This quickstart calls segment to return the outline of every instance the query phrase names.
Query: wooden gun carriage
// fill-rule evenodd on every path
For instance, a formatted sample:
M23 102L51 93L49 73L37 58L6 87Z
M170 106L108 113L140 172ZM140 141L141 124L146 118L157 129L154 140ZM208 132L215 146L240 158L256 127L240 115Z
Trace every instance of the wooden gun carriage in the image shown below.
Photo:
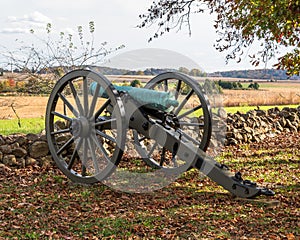
M212 131L212 114L208 100L198 83L193 79L183 74L175 72L167 72L159 75L150 80L143 88L124 87L114 86L104 75L88 70L81 69L69 72L57 82L49 98L46 115L46 126L47 138L51 154L57 165L64 174L74 182L85 184L90 184L105 180L115 171L122 158L126 142L128 130L132 131L134 146L144 162L153 169L158 169L168 174L179 174L192 168L198 169L214 181L236 196L244 198L252 198L259 195L275 195L270 189L258 187L256 183L243 179L240 173L233 174L225 165L219 163L205 153L209 145Z

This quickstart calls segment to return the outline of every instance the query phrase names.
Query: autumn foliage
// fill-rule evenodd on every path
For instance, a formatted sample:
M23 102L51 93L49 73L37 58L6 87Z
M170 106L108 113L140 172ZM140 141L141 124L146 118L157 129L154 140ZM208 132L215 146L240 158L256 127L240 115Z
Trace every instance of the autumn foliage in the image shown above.
M226 61L233 59L240 63L242 55L248 54L249 47L258 43L260 44L255 53L249 55L251 63L257 67L261 62L265 63L274 57L279 55L278 62L275 66L279 69L287 70L289 75L299 74L300 68L299 62L300 32L300 1L296 0L230 0L182 0L178 1L170 0L156 0L151 5L146 13L140 15L142 21L139 27L146 27L154 24L157 25L157 30L153 37L150 38L150 41L174 29L178 30L187 25L191 34L190 17L193 14L208 11L216 16L214 27L215 27L218 37L214 45L217 50L227 52ZM281 56L279 51L287 49L288 53Z

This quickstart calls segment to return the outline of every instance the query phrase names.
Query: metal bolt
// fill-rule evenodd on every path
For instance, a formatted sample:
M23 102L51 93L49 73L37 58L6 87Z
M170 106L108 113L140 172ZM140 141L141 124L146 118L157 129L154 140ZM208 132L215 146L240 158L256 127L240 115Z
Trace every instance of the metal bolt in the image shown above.
M146 122L142 124L143 129L146 131L149 129L149 124L150 123Z

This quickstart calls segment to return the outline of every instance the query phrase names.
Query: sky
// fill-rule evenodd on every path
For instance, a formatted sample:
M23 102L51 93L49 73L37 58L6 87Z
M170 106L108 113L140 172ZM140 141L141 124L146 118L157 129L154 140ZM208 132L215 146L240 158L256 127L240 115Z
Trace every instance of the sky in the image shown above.
M191 20L192 33L191 37L186 29L176 32L169 33L149 43L148 39L155 33L156 27L152 27L140 29L136 27L141 21L138 16L146 12L152 1L144 0L41 0L28 0L24 1L16 0L11 0L7 1L2 1L1 6L2 12L0 16L0 45L10 49L14 49L16 39L31 41L29 30L34 29L38 31L45 30L46 23L51 23L55 32L74 32L79 25L88 28L88 23L93 20L95 24L95 41L100 42L108 41L110 47L116 47L122 45L126 46L111 56L111 67L115 61L117 67L125 64L125 66L134 69L142 65L137 63L145 59L146 55L148 59L144 66L151 64L163 67L173 62L176 66L182 63L183 66L190 68L197 66L206 72L210 72L245 69L254 69L246 57L239 64L233 61L228 64L225 61L225 53L221 53L215 50L213 45L217 36L213 27L214 21L214 17L206 13L194 15ZM128 61L128 58L133 58L134 61ZM259 66L260 69L266 66Z

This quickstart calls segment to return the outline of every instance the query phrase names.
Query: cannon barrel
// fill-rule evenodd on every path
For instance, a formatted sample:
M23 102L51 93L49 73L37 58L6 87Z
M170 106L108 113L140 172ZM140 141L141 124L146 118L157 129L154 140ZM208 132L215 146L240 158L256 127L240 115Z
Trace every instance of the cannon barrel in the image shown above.
M132 87L130 86L121 86L113 85L115 89L119 92L127 93L130 97L137 101L140 104L148 108L165 111L171 107L176 107L180 104L170 92L162 92L149 89ZM94 82L90 85L89 93L94 96L96 90L97 84L98 83ZM101 86L100 89L98 93L98 97L108 98L108 96L105 91Z

